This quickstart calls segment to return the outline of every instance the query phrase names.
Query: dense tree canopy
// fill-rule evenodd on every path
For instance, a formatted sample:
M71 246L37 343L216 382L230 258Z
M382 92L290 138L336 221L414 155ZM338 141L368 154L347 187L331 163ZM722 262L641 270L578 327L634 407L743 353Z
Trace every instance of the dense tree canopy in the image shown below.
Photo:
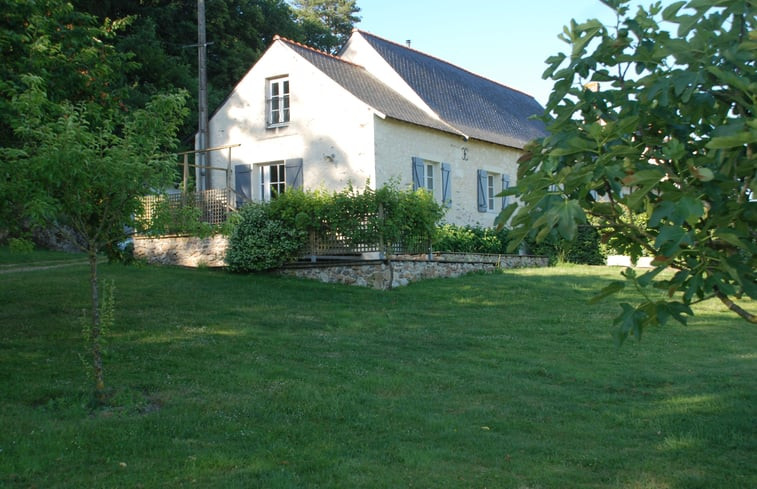
M756 275L757 259L757 169L755 151L757 147L757 21L751 0L695 0L675 2L663 9L659 3L630 13L627 0L603 0L617 15L617 25L605 26L597 20L569 24L562 37L570 46L570 52L550 57L545 75L555 82L544 119L550 134L532 143L520 163L518 183L513 192L519 196L521 207L510 206L498 219L501 224L510 223L516 236L542 239L554 233L572 240L579 224L590 220L625 254L654 256L654 269L640 275L630 268L623 273L626 279L608 286L601 295L610 295L633 283L646 297L639 305L624 304L616 321L619 339L640 334L645 326L662 323L671 317L684 322L692 303L716 297L745 319L756 323L755 316L733 302L739 298L757 299Z
M355 23L361 19L355 15L360 11L355 0L292 0L291 2L294 7L298 23L303 32L305 43L324 51L335 53L342 47L349 37Z
M329 51L338 49L358 19L353 14L358 11L354 1L335 0L295 3L293 8L284 0L206 0L206 37L209 44L207 52L208 100L211 111L221 103L235 85L270 45L276 34ZM193 133L196 125L197 65L197 13L195 1L181 0L144 0L137 2L130 0L72 0L77 8L94 16L104 23L108 19L129 19L127 26L114 43L120 53L132 53L136 67L128 73L129 81L136 86L130 93L132 103L142 104L152 95L162 90L180 88L188 90L192 97L189 106L193 112L181 132L185 138Z
M180 89L189 92L190 117L184 119L178 135L190 144L197 122L197 31L196 2L185 0L46 0L30 1L0 0L0 95L0 146L6 152L23 145L14 129L24 122L25 114L19 114L12 101L28 88L22 80L27 74L44 80L45 103L50 105L49 115L55 115L54 106L62 102L108 105L117 104L125 110L141 108L155 95ZM283 0L206 0L208 52L208 97L211 110L217 106L278 34L299 41L308 42L306 30L288 3ZM0 221L7 232L27 222L20 218L32 201L16 187L11 189L9 177L15 171L5 157L0 163L0 196L5 204L0 209ZM353 1L348 3L350 15L337 21L326 15L322 21L334 26L334 37L349 32L358 10ZM338 13L343 11L345 1L319 2L319 8ZM334 43L325 47L334 50Z

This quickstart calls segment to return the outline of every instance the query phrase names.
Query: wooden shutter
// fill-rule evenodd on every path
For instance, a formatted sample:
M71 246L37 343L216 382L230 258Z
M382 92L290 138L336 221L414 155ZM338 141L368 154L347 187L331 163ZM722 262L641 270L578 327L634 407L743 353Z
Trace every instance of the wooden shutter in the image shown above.
M251 165L245 164L239 164L234 166L236 199L236 204L237 208L242 207L247 202L252 200L252 178Z
M510 176L502 174L502 192L503 192L509 188L510 180L509 181L509 177ZM503 210L507 205L508 203L508 199L507 196L502 196L502 199L501 206Z
M442 202L443 206L450 208L452 203L451 188L451 165L447 163L441 163L442 189Z
M303 189L303 158L297 158L295 159L289 159L285 161L285 170L286 186L288 190L290 188L295 189Z
M477 172L477 194L478 212L487 212L488 208L487 181L487 171L480 169Z
M412 171L413 191L424 187L424 160L420 158L416 157L412 157Z

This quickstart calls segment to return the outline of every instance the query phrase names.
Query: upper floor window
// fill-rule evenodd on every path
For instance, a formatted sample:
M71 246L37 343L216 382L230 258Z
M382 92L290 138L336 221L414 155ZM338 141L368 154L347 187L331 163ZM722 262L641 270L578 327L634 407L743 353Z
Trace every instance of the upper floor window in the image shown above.
M286 125L290 120L290 85L288 77L282 77L267 80L267 122L269 127Z

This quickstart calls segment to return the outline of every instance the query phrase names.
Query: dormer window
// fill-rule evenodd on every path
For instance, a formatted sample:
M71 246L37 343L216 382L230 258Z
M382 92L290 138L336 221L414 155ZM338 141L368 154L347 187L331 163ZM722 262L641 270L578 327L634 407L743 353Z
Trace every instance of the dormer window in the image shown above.
M290 90L288 77L280 77L267 80L267 123L268 127L275 127L287 125L290 120Z

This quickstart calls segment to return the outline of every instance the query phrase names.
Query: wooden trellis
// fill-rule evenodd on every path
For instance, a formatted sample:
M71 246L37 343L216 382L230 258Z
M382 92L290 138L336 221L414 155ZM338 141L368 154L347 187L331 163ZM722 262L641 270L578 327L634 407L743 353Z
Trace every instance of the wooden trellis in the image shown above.
M194 150L177 153L184 160L179 164L183 166L182 192L148 196L143 198L143 211L141 219L144 223L151 223L158 206L167 204L171 209L179 209L191 206L200 210L200 220L212 225L224 223L230 211L234 210L237 200L231 184L232 173L231 164L231 149L241 144L234 144L215 147L202 150ZM188 192L188 185L190 168L196 168L208 171L225 171L225 187L193 192ZM228 150L226 167L207 165L198 165L190 162L190 155L209 152Z

